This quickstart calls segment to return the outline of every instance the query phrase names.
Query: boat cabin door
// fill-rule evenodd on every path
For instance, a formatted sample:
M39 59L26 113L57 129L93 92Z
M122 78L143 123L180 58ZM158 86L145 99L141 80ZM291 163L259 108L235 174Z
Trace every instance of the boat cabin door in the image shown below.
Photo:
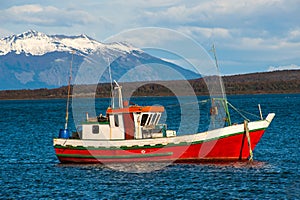
M123 120L124 124L125 138L127 140L134 139L135 128L134 121L133 113L123 113Z

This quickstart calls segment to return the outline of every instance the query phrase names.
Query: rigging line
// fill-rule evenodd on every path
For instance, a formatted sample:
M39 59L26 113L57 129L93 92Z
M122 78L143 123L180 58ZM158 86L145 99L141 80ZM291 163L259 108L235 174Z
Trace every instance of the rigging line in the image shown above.
M237 109L231 104L227 101L227 104L239 114L246 120L249 121L251 121Z
M175 104L164 106L167 107L176 107L182 105L188 105L202 103L203 104L208 102L209 100L208 98L207 100L203 100L195 102L184 103L180 104Z
M214 54L215 62L217 68L218 76L217 74L219 81L219 82L221 89L223 99L227 99L225 97L225 91L223 83L220 75L220 71L219 66L217 60L215 45L213 43L212 50Z
M250 115L259 119L261 118L259 116L254 114L241 109L236 108L231 104L231 107L234 107L234 109L238 112L240 113L238 114L242 113L246 113L244 114ZM229 102L228 102L227 100L228 104L230 104Z
M257 118L260 119L260 117L259 116L249 112L239 109L238 108L239 111L252 116Z

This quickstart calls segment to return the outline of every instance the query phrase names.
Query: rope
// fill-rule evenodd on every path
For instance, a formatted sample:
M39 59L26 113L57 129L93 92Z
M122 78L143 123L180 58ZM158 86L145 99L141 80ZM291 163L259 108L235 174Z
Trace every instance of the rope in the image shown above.
M257 118L260 119L260 117L259 116L249 112L239 109L238 108L239 111L252 116Z
M245 113L246 114L254 117L260 119L260 117L259 116L249 112L239 109L238 109L232 105L232 104L227 101L226 101L229 106L235 111L245 120L250 121L250 119L246 117L243 113ZM176 104L165 106L166 107L170 107L168 108L175 107L183 105L195 104L202 103L202 104L206 103L211 100L210 99L206 99L204 100L193 102L186 103L180 104Z
M193 102L179 104L175 104L164 106L167 107L175 107L183 105L188 105L202 103L203 104L208 102L209 100L210 99L205 99L207 100L204 100Z
M228 102L227 102L230 107L243 117L245 120L250 121L245 115L244 115L236 108L231 104Z

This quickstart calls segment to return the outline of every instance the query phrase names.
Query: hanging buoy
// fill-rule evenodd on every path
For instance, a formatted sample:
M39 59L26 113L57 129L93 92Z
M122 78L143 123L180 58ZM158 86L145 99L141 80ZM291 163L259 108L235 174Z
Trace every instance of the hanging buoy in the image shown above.
M216 106L212 106L210 110L210 114L213 115L218 115L218 108Z
M60 129L58 138L62 138L67 139L70 137L70 134L68 129Z

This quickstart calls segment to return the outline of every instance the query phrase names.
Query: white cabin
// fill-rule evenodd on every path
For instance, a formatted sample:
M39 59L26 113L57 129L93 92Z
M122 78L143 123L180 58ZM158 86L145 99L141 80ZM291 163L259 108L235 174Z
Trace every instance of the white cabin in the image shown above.
M101 116L93 118L89 118L88 115L86 120L81 126L77 127L77 138L81 139L102 140L124 140L141 139L152 138L169 137L176 136L176 131L167 130L166 124L158 124L162 114L164 111L164 106L143 106L133 105L129 106L127 101L123 102L121 90L121 86L117 85L114 89L118 96L117 101L118 106L115 106L114 99L113 97L112 102L112 107L109 107L106 112L106 116Z

